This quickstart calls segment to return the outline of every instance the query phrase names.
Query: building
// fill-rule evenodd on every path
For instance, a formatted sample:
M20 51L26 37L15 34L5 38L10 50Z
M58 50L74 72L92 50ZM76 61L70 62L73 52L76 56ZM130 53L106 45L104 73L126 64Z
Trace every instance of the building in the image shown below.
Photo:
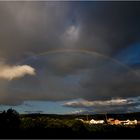
M108 124L113 125L136 125L140 123L140 121L134 120L128 120L130 119L121 121L120 120L112 118L109 118L107 121ZM81 119L77 119L75 120L79 120L83 122L83 123L92 124L103 124L106 122L103 120L97 120L91 119L90 121Z
M121 124L126 125L137 125L137 120L129 121L131 120L127 120L125 121L121 121Z
M121 121L117 119L110 118L107 120L108 124L115 125L137 125L137 123L138 125L137 120L128 120L130 119Z
M92 119L92 121L91 119L89 123L92 124L103 124L104 122L104 120L96 120Z
M113 125L118 125L122 123L117 119L109 118L107 121L107 123Z

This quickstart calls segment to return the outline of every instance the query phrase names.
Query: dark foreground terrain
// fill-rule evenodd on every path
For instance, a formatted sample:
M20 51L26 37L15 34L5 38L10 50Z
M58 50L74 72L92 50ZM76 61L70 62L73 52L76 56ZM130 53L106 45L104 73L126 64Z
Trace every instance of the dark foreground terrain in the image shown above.
M75 119L78 118L86 119L86 115L50 115L36 114L20 115L14 110L10 109L6 111L5 111L0 114L0 138L53 138L62 138L60 139L67 138L78 138L82 139L87 138L128 138L126 139L133 138L140 138L140 125L128 125L130 126L116 125L102 124L92 125L84 123L78 120ZM132 119L136 119L140 118L140 113L132 113L130 114L108 114L108 117L112 117L120 119L125 119L127 118ZM104 119L104 115L90 115L88 119L94 118L95 119Z

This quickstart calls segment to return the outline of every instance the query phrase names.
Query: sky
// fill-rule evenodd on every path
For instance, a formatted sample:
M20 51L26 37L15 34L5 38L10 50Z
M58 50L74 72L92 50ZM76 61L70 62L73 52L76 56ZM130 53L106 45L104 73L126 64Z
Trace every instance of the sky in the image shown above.
M5 1L1 1L0 4L0 85L0 109L1 111L12 107L20 113L31 113L33 112L55 114L68 114L79 113L83 114L92 113L115 113L140 112L140 25L140 2L124 1L125 2L105 1L94 1L86 2L82 1L74 2L54 1L50 2L46 1Z

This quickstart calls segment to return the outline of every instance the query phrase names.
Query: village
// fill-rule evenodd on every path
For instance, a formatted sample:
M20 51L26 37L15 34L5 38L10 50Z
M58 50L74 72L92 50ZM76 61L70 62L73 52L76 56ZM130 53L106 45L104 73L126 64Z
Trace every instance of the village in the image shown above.
M136 125L140 124L140 121L139 121L135 119L136 120L132 120L126 119L128 120L122 120L111 118L104 120L95 120L93 119L89 120L77 119L75 120L79 120L83 122L83 123L92 124L90 125L97 124L102 124L117 125Z

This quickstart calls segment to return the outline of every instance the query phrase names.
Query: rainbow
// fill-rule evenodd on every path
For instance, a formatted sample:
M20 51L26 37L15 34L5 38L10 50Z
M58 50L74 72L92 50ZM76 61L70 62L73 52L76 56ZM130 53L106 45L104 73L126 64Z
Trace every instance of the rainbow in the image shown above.
M112 57L107 56L92 50L80 49L71 49L65 48L67 49L56 49L48 50L42 53L36 54L35 56L37 57L47 55L49 55L61 53L76 53L83 54L92 55L96 56L94 55L102 57L106 59L108 59L117 64L129 70L129 71L137 76L140 76L140 74L131 68L127 65L117 60L112 58ZM25 59L24 60L25 62Z

